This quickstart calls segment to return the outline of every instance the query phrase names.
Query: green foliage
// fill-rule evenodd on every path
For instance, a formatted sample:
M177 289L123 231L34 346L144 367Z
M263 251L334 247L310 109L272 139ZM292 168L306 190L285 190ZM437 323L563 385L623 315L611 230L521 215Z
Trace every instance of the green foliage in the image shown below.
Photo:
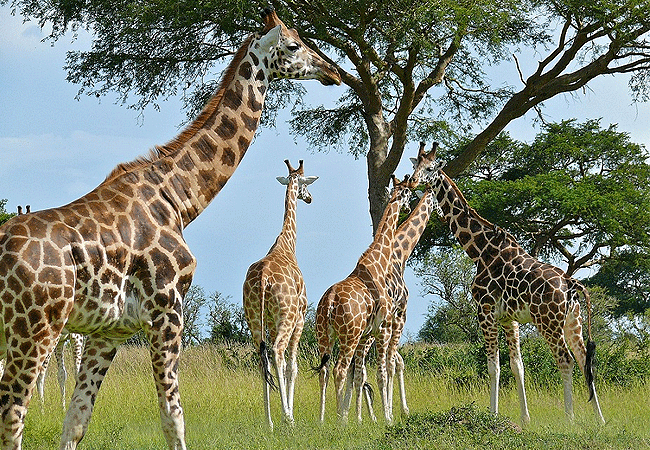
M1 225L17 214L14 213L8 213L5 209L7 203L7 199L0 199L0 225Z
M210 332L209 340L214 343L242 343L251 342L250 333L245 318L243 308L230 302L229 297L225 297L218 292L214 292L210 297L208 325Z

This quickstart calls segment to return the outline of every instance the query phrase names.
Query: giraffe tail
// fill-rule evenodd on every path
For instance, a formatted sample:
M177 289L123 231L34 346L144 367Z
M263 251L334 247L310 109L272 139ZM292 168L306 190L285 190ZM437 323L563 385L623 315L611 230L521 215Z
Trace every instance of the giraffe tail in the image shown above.
M327 353L324 353L321 358L320 364L317 366L313 366L310 370L315 374L313 375L320 373L323 368L328 364L331 357L331 355Z
M268 357L267 348L265 341L260 342L260 350L259 348L260 355L261 365L265 382L274 390L277 389L277 385L275 383L274 378L269 369L270 365Z
M586 352L584 373L589 392L589 397L588 402L592 401L595 395L594 376L594 362L596 343L592 340L591 323L591 302L590 295L586 287L581 284L576 282L577 287L584 297L587 308L587 323L588 339L586 345Z
M272 374L270 371L270 366L267 349L267 345L264 339L266 332L264 321L266 310L265 298L266 290L266 278L263 273L259 288L260 290L260 317L261 339L259 350L261 369L265 382L274 390L278 389Z

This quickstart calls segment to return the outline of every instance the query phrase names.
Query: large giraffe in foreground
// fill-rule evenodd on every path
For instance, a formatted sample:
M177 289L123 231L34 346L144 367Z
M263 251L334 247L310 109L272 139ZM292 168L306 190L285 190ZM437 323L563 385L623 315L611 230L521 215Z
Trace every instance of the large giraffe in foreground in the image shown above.
M337 338L339 342L339 355L333 370L338 414L341 420L346 421L350 405L352 376L347 373L358 349L363 350L367 341L374 337L377 343L378 364L377 381L384 409L384 416L387 422L392 422L392 414L387 399L387 376L386 367L387 349L390 333L392 302L387 293L387 278L391 269L392 247L400 210L407 204L416 181L408 177L399 183L393 175L393 189L390 199L379 224L372 243L359 259L356 266L347 278L331 286L323 295L318 304L316 314L316 332L321 360L319 367L314 369L320 373L321 402L320 421L324 421L326 387L328 380L328 362L331 357L334 344ZM360 414L358 401L358 416Z
M434 193L452 232L468 255L475 263L477 272L473 282L472 294L478 306L478 319L486 344L491 397L491 412L498 413L499 362L498 333L499 324L504 330L509 349L510 365L516 382L520 403L521 420L524 425L530 421L524 385L524 372L519 343L519 323L533 322L552 350L563 380L565 412L568 417L573 418L572 375L574 361L567 347L567 343L585 377L595 415L600 422L604 422L595 389L592 363L596 346L591 339L591 309L589 293L583 285L557 267L541 262L527 253L509 233L481 217L468 203L454 182L440 169L435 157L435 147L430 153L419 156L429 164L420 174L422 181L427 183ZM580 296L584 297L587 308L588 341L586 347L583 340L579 300Z
M85 334L87 339L74 393L64 421L60 449L74 449L85 434L98 390L120 343L142 328L148 338L163 430L169 449L185 449L184 424L178 385L178 367L183 323L182 300L191 283L196 261L183 238L183 229L199 215L219 192L236 169L255 134L269 83L276 78L316 79L327 85L340 83L340 77L333 67L304 45L295 31L287 29L271 9L263 13L264 28L248 37L226 70L217 93L193 122L171 142L150 152L149 156L116 167L96 189L66 206L15 217L0 228L0 300L4 333L0 333L0 356L6 355L6 368L0 383L0 438L3 449L20 449L25 416L40 368L53 349L64 327L69 331Z
M271 349L278 382L284 420L293 424L293 399L295 382L298 370L297 357L299 339L302 333L307 305L306 290L302 274L298 266L295 253L296 239L296 211L298 198L308 204L312 199L307 187L319 177L304 177L303 160L300 160L298 169L294 169L288 160L284 160L289 172L289 177L276 177L280 183L287 186L285 198L285 209L282 229L274 244L265 257L251 265L248 269L243 287L243 304L245 316L254 342L259 350L266 418L269 428L273 428L270 409L270 389L272 382L267 355L266 340L267 328L272 345ZM285 350L288 350L288 357L285 363Z

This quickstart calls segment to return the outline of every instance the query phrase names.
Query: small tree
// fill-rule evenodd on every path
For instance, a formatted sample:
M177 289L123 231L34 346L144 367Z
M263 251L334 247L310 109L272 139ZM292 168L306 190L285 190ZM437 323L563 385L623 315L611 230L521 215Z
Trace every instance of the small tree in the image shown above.
M202 342L201 331L203 324L201 320L202 312L201 312L207 301L203 288L197 285L192 285L186 294L183 303L183 315L184 325L182 337L182 344L184 348L194 345L198 345Z
M230 297L225 297L220 293L215 291L209 298L209 315L208 324L210 331L210 341L214 343L228 343L237 342L242 343L251 341L250 334L242 306L237 306L229 301Z
M431 250L418 262L415 272L421 279L424 295L434 295L440 298L441 304L430 303L425 323L418 334L419 339L429 342L441 343L466 341L473 342L481 342L481 336L476 318L476 306L471 295L471 286L475 271L474 264L460 247L454 247L450 249L441 249Z

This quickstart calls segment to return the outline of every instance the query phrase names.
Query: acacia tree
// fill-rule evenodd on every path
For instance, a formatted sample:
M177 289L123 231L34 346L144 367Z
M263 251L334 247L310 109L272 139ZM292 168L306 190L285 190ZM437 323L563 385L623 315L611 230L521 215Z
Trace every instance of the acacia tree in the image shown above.
M306 41L313 40L330 55L347 88L334 106L310 108L301 103L303 89L297 84L277 83L268 96L265 121L272 121L278 108L294 104L293 133L303 134L313 148L344 148L367 159L370 213L376 228L387 200L385 190L409 140L435 138L442 140L459 131L465 132L478 124L486 125L470 143L444 169L453 178L468 166L509 123L557 94L576 91L598 76L632 72L631 89L636 100L647 100L648 83L650 3L639 0L498 0L364 0L348 3L329 0L271 1L284 22L296 28ZM234 0L187 2L151 0L108 2L101 0L47 2L43 0L12 0L11 5L25 15L37 18L41 25L52 24L51 39L56 39L68 31L86 27L94 36L92 50L69 53L67 62L68 80L81 85L81 92L97 96L115 90L124 102L139 108L182 90L188 109L197 109L217 83L206 76L221 58L230 55L246 34L259 28L255 19L266 2ZM523 87L492 85L485 72L490 65L505 62L518 73ZM536 68L529 70L509 55L525 48L543 56ZM191 84L197 86L192 92L186 91Z

